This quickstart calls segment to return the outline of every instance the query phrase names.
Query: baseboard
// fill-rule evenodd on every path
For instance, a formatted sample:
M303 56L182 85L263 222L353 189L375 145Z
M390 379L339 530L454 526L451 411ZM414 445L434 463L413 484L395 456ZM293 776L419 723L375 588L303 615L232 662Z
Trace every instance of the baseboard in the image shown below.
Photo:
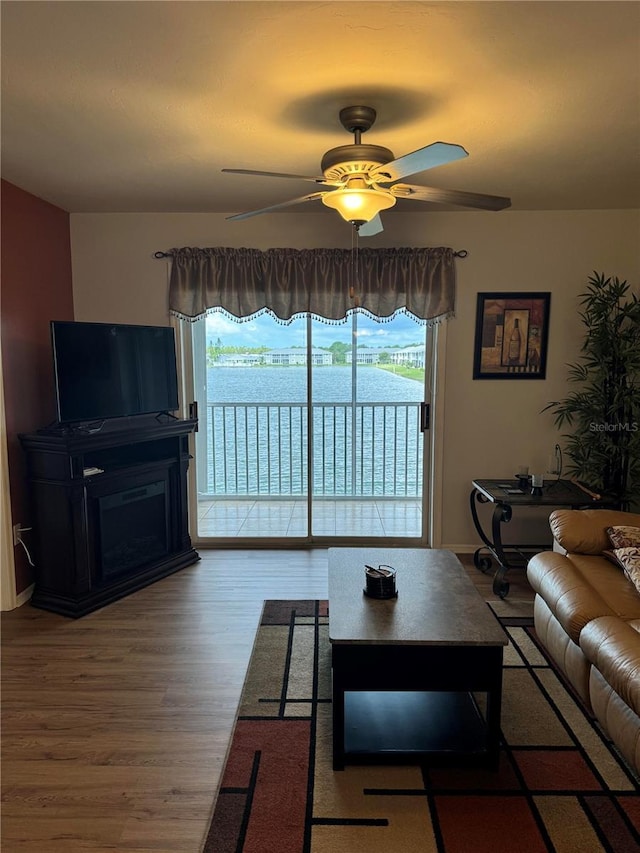
M32 584L16 596L16 607L21 606L26 603L31 599L34 589L35 584Z
M451 551L455 553L468 554L474 553L478 549L479 545L457 544L442 544L440 549Z

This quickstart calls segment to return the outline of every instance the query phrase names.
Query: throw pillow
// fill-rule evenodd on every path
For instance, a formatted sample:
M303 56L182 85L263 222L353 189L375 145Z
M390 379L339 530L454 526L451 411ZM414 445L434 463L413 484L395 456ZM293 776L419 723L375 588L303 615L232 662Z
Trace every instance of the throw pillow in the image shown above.
M606 532L614 550L622 548L630 548L628 547L640 548L640 527L624 525L607 527Z
M625 574L640 593L640 547L626 547L615 550L615 555L623 569Z

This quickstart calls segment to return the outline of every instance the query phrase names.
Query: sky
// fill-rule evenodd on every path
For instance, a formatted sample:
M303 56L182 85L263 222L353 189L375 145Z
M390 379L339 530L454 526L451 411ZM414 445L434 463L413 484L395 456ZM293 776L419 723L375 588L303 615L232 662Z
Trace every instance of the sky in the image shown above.
M219 338L223 346L238 346L280 348L306 345L306 319L295 320L289 325L282 325L266 314L241 323L235 322L223 313L216 312L206 317L207 344L214 344ZM398 314L389 322L376 322L362 313L357 316L358 344L372 347L403 346L424 342L425 328L404 314ZM347 322L337 325L313 321L313 345L317 347L328 347L335 341L351 343L351 318Z

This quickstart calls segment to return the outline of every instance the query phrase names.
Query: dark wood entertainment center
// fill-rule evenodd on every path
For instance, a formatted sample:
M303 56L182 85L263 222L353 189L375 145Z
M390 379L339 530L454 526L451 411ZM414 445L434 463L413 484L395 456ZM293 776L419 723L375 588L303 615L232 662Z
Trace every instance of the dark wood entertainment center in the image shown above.
M187 472L190 459L188 437L196 428L198 420L140 416L106 421L100 431L77 430L47 430L19 436L27 456L34 517L36 581L31 604L67 616L80 617L197 561L200 557L192 547L188 529Z

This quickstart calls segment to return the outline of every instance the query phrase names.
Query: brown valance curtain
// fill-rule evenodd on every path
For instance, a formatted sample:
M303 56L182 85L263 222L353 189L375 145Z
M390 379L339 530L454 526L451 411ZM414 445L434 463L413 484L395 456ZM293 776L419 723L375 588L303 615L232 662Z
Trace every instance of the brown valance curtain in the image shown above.
M377 318L387 318L402 310L423 322L436 322L453 314L455 291L455 257L451 248L315 249L298 250L286 248L263 250L244 248L179 248L166 253L171 259L169 305L171 313L183 319L197 319L212 310L222 310L236 318L246 318L267 311L283 322L307 313L328 321L342 321L351 309L360 308Z

